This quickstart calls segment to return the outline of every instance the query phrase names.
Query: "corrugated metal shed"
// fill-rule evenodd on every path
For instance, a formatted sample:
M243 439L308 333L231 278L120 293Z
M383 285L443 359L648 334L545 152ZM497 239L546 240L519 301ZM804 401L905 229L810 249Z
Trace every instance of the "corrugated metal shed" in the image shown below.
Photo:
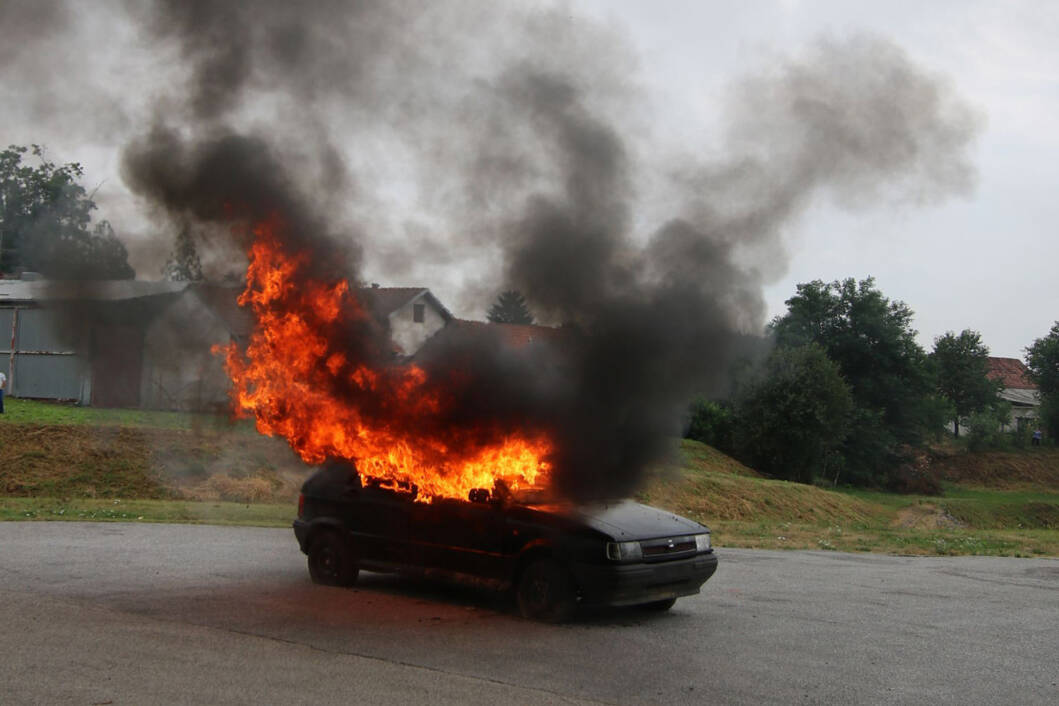
M138 405L138 384L132 390L125 380L132 374L138 381L139 371L127 370L138 359L143 337L135 334L154 306L154 300L171 298L189 285L185 282L144 282L136 281L74 282L0 280L0 354L7 359L0 369L6 369L8 380L6 394L16 397L78 401L83 404ZM93 379L108 383L93 393Z

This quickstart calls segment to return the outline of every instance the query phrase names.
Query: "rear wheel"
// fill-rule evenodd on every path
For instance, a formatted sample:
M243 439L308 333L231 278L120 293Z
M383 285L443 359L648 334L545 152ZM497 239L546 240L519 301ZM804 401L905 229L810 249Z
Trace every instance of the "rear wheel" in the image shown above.
M314 583L333 586L351 586L356 580L359 572L352 558L349 547L336 532L326 531L313 538L308 553L308 568L311 579Z
M551 559L536 560L524 569L518 582L517 597L520 613L526 618L552 623L561 623L573 617L577 606L576 588L570 574L561 564Z
M663 612L670 610L675 604L677 599L675 598L666 599L642 604L641 607L648 610Z

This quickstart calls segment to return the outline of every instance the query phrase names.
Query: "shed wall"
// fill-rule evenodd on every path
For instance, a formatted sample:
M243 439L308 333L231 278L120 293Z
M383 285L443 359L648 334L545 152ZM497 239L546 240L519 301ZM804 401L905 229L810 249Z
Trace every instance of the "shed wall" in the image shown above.
M87 404L91 391L90 372L86 357L73 351L73 342L80 332L70 330L71 322L55 312L28 306L9 306L0 308L0 367L8 376L6 395L41 399L72 400Z

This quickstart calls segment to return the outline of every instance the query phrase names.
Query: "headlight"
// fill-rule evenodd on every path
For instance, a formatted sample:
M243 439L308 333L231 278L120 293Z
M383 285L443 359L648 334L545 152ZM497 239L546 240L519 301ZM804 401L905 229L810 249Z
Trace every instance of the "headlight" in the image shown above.
M631 541L627 542L608 542L606 545L606 558L616 561L625 561L637 559L642 559L642 550L639 541Z
M696 552L703 552L711 549L711 535L708 533L702 534L695 535L696 547Z

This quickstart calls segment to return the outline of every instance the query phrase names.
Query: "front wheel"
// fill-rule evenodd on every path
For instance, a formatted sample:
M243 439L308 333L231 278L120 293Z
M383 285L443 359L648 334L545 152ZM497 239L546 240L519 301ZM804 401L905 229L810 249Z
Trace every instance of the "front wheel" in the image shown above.
M570 573L560 564L553 559L543 559L532 562L522 573L517 588L517 598L520 612L525 618L552 623L562 623L573 617L577 604L576 589Z
M314 583L332 586L351 586L356 580L359 572L353 560L348 546L336 532L326 531L314 538L308 552L308 568L311 579Z

